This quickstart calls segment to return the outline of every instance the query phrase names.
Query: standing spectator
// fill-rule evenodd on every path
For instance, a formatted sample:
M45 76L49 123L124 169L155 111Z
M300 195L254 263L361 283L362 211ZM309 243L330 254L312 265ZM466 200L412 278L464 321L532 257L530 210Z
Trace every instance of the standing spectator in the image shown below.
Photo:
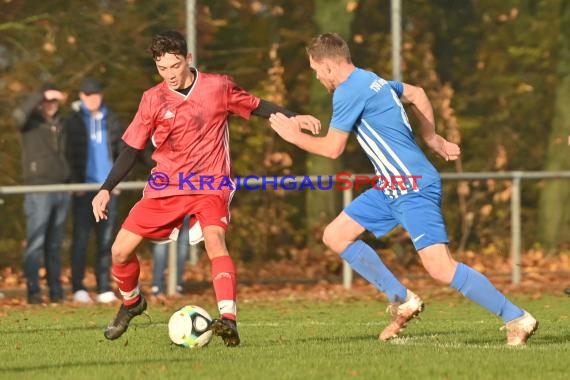
M61 184L68 182L69 172L64 151L65 144L62 121L60 117L60 105L66 98L65 94L52 85L44 85L40 92L32 94L19 106L14 111L13 116L22 136L23 176L25 185L36 185ZM66 192L36 192L26 194L24 200L24 210L26 218L26 233L27 243L23 260L27 289L27 300L29 304L39 304L43 302L39 278L39 270L43 262L46 267L50 298L51 302L63 302L64 295L60 280L61 268L61 248L65 230L65 224L71 196Z
M169 244L167 242L153 243L153 275L151 291L153 296L159 299L163 298L166 291L166 283L164 273L168 263ZM180 295L183 291L183 279L184 267L188 256L189 248L189 226L190 216L185 216L176 244L176 255L177 259L176 278L176 295Z
M82 83L79 94L79 100L72 104L72 113L66 120L65 124L67 139L67 153L71 171L71 182L76 183L103 183L119 153L123 128L117 117L103 102L103 89L100 83L92 78L86 78ZM110 278L111 256L111 246L117 215L117 190L112 193L108 207L108 219L96 224L92 216L91 202L96 193L95 191L74 192L72 200L73 228L71 254L72 284L74 302L85 303L93 302L84 284L89 239L91 231L95 228L97 252L95 263L97 290L96 302L109 303L118 300L112 290Z

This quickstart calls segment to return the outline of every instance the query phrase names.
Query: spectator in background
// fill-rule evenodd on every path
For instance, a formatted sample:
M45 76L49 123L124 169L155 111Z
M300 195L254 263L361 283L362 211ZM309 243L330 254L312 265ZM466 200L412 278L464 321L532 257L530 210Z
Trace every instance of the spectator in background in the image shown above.
M164 273L168 263L168 257L169 247L168 241L163 242L153 242L153 264L152 295L158 299L163 299L166 291L166 283ZM183 291L183 279L184 267L188 256L189 248L189 226L190 216L185 216L176 244L177 267L176 274L176 295L180 296Z
M19 106L14 110L13 117L22 135L23 177L25 185L37 185L60 184L68 182L69 172L64 152L65 144L63 123L59 113L61 104L67 96L53 85L44 85L41 91L31 95ZM65 224L71 196L66 192L36 192L26 194L24 200L24 209L26 220L26 236L27 242L23 260L27 289L27 300L29 304L39 304L43 302L38 271L44 262L46 269L50 300L57 303L64 301L64 295L60 280L61 268L61 248L65 230Z
M79 100L72 104L72 112L65 122L67 141L67 155L71 170L71 182L76 183L103 183L119 153L122 142L123 127L117 117L103 102L103 89L100 83L92 78L86 78L82 83L79 94ZM84 284L89 239L91 231L95 228L96 244L97 248L96 252L95 269L97 292L96 301L100 303L109 303L118 300L112 290L110 278L111 256L111 247L117 215L117 203L118 191L115 190L111 195L108 207L108 219L96 224L92 216L91 202L96 191L74 192L72 199L73 227L71 253L71 264L73 300L80 303L89 303L93 302Z

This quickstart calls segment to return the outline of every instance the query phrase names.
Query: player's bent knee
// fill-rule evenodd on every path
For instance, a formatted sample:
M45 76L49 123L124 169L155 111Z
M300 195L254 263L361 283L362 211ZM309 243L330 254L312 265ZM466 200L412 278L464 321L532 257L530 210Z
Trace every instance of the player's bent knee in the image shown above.
M325 228L322 239L323 243L330 249L339 254L345 249L343 248L341 249L341 243L338 238L338 233L335 232L329 225Z
M322 241L327 247L332 248L331 245L332 236L330 227L328 225L323 232Z
M114 243L111 250L112 255L112 259L113 263L118 264L122 264L126 263L129 259L131 254L120 245L116 243Z
M225 231L221 227L215 226L208 226L203 229L204 233L204 247L208 253L208 257L209 255L212 259L212 255L217 256L222 256L227 253L226 240L225 235Z
M458 263L451 257L446 245L442 244L437 244L425 248L418 251L423 265L426 270L430 275L434 279L445 284L450 284L453 278Z
M430 272L431 277L437 281L439 282L447 285L451 283L451 279L449 275L445 273L438 271L434 272Z
M424 263L424 267L428 273L431 277L439 282L446 284L450 284L453 278L454 272L451 268L438 266L436 265L432 265Z
M228 253L226 245L224 240L214 239L206 239L205 242L205 249L208 254L209 257L211 258L219 256L228 255Z

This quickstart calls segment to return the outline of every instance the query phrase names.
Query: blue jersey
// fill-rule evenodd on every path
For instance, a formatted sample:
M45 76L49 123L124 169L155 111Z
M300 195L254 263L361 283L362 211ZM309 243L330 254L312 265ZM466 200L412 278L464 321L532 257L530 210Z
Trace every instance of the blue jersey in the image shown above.
M389 198L393 199L412 191L419 191L433 183L440 181L440 176L415 141L406 113L399 99L403 91L403 83L395 81L387 81L371 72L356 68L347 79L336 88L333 95L333 110L331 127L349 133L354 130L358 141L368 156L379 179L378 186Z

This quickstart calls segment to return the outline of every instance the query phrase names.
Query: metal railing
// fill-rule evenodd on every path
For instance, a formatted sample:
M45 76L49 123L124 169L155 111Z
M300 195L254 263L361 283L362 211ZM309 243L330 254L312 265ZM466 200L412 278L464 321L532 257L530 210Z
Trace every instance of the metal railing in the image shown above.
M442 173L441 175L443 180L474 180L497 179L509 180L512 182L511 209L511 247L510 251L511 261L511 277L513 285L518 285L522 277L521 254L522 245L521 240L521 184L522 180L533 180L544 179L553 180L570 179L570 171L552 171L548 172L544 171L527 172L523 171L510 171L508 172L480 172L452 173Z
M442 180L467 181L495 179L512 181L511 212L511 247L510 251L512 271L512 284L519 284L522 278L521 259L521 181L530 179L565 180L570 179L570 171L557 171L553 172L535 171L531 172L519 171L508 171L504 172L475 172L453 173L441 173ZM100 184L60 184L56 185L16 186L0 186L0 195L21 194L33 192L82 191L91 191L100 189ZM174 294L176 285L176 246L173 242L169 248L169 271L167 293ZM320 179L322 183L327 183L329 175L315 176L298 176L274 177L281 183L282 178L286 184L300 183L308 178L315 182ZM148 183L144 181L137 181L133 182L126 182L119 184L118 188L122 190L140 190ZM344 261L343 272L343 285L347 290L351 287L353 275L351 268ZM346 207L353 199L352 188L343 191L343 206ZM263 184L261 179L252 178L247 181L249 186L258 186ZM343 181L352 181L354 186L355 177L362 175L352 175L351 177L343 176ZM191 261L196 261L197 251L191 249ZM373 174L362 174L371 178Z

